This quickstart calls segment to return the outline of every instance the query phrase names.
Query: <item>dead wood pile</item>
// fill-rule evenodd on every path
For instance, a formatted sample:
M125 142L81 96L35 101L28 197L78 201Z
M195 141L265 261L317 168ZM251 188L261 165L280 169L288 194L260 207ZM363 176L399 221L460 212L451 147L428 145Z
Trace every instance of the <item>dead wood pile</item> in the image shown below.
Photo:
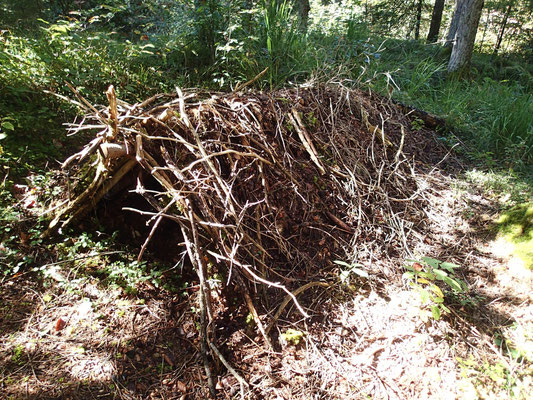
M179 223L191 262L203 280L207 271L206 263L217 268L229 282L243 277L285 290L299 286L297 282L316 280L332 270L333 260L368 261L377 255L390 257L404 254L412 234L423 229L424 213L424 180L419 178L418 171L427 169L443 157L444 149L437 144L431 131L423 126L423 117L378 96L337 86L319 86L264 93L213 93L192 91L158 95L138 104L131 105L118 100L112 87L108 91L109 106L96 108L78 94L79 104L88 111L82 122L70 125L72 133L90 129L98 132L93 140L64 163L63 168L77 166L79 185L76 195L58 210L49 228L49 234L86 214L100 199L123 179L139 168L159 182L159 190L147 189L138 179L136 191L147 200L147 209L137 211L150 219L153 227L148 242L163 217Z
M134 210L148 219L153 227L140 252L141 256L162 219L174 220L183 234L183 245L199 278L203 354L214 353L226 364L212 341L208 339L207 322L213 319L210 291L206 289L206 279L216 271L229 283L237 283L266 343L270 347L268 332L291 298L304 317L306 311L297 303L295 295L312 286L328 286L324 280L335 279L333 261L363 262L368 269L376 258L405 257L411 238L424 230L425 181L418 172L428 170L444 157L445 149L436 142L432 131L424 125L424 115L397 105L382 97L337 86L318 86L265 93L212 93L195 91L156 95L134 106L118 100L112 87L107 92L109 107L94 107L72 88L78 97L77 104L87 110L83 120L70 126L71 132L94 130L97 135L83 149L66 160L62 167L72 170L71 179L78 183L70 193L75 193L57 209L46 236L85 216L106 194L129 176L139 176L135 191L146 199L146 208ZM285 291L287 295L265 329L255 307L246 282L260 282L278 292ZM158 183L157 188L145 186L139 170ZM209 362L204 358L207 372Z
M117 99L112 88L108 91L109 107L97 109L80 97L80 104L88 111L83 121L69 126L73 132L90 129L99 130L95 138L81 151L64 162L64 168L85 162L90 166L78 169L90 183L57 212L48 234L83 216L109 191L136 167L142 168L160 184L160 191L145 190L140 180L136 189L152 206L142 213L152 218L154 230L163 217L177 221L199 253L194 257L198 262L208 257L225 266L230 273L234 266L245 276L286 282L305 276L309 278L331 265L332 260L365 260L375 249L391 255L401 254L409 232L422 228L424 203L423 197L424 183L416 173L442 159L443 148L436 143L432 133L421 125L416 113L405 114L405 107L397 107L389 100L359 91L323 86L253 94L193 92L157 95L139 104L129 105Z

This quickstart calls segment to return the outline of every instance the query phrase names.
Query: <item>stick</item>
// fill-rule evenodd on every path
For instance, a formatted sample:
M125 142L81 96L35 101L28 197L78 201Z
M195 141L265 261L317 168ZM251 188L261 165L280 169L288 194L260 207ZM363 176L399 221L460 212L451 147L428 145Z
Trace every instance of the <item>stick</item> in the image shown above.
M208 342L210 347L217 356L222 363L228 370L238 381L240 385L241 389L241 397L244 398L244 386L249 387L249 385L235 370L223 356L217 348L212 342Z
M246 87L252 84L259 79L266 73L269 68L270 67L266 67L266 68L253 78L250 80L241 85L242 84L238 83L232 93L234 93L245 88Z
M291 114L288 115L290 120L297 132L301 142L306 150L309 154L312 160L317 166L319 170L321 175L324 175L326 172L324 168L318 159L318 155L310 137L306 130L304 125L299 115L295 108L291 109Z
M160 215L156 220L148 236L142 246L137 258L137 262L140 262L145 251L156 230L164 216Z
M113 141L116 137L118 132L118 122L117 103L117 99L114 87L113 85L110 85L106 93L107 98L109 102L109 113L112 121L111 130L111 134L110 136Z
M249 310L253 317L255 322L269 349L273 349L272 344L259 317L259 316L246 287L242 284L244 295L245 301L249 309Z
M275 324L285 308L292 298L293 298L302 292L312 287L317 286L325 287L329 288L331 285L325 282L320 282L316 281L314 282L310 282L300 287L294 291L289 295L285 296L285 297L278 309L272 320L266 329L266 334L268 335L270 331Z
M209 341L207 337L206 305L205 296L205 280L203 279L203 275L201 267L198 262L196 249L194 249L191 240L189 239L187 231L182 222L180 225L189 258L194 267L195 267L200 280L200 297L199 301L200 311L200 334L201 352L203 360L204 368L207 378L210 394L212 398L216 398L216 391L210 366L208 356L208 345ZM192 218L192 213L189 212L191 228L192 230L194 226L194 221Z

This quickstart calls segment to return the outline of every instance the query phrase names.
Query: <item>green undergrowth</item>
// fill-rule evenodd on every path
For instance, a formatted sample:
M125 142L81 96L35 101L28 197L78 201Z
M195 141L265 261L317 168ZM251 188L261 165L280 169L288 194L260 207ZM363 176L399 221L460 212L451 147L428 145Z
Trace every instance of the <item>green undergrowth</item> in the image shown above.
M492 212L498 212L490 217L493 221L488 228L491 233L490 239L496 241L498 249L509 256L519 258L527 268L533 268L533 174L517 174L510 171L472 169L465 172L464 176L458 180L456 189L460 192L467 191L474 195L480 194L494 205ZM471 209L468 213L475 214L475 210Z
M485 168L483 169L473 168L465 171L463 178L458 181L458 189L474 191L480 191L486 197L497 202L498 206L501 210L509 209L522 203L533 201L533 173L519 174L511 170L503 170L499 168L491 169Z
M513 247L513 253L516 257L520 258L527 268L533 269L533 202L520 204L508 210L503 212L496 222L495 227L498 236L502 238Z
M384 94L391 93L393 98L439 116L445 120L447 125L446 130L450 131L465 141L467 145L465 149L469 156L482 162L525 171L533 162L533 68L518 57L503 62L504 58L489 58L482 54L474 54L472 71L470 77L464 80L455 80L448 77L446 72L447 54L438 47L415 42L391 40L385 45L386 49L379 61L369 65L376 77L370 84L375 90Z

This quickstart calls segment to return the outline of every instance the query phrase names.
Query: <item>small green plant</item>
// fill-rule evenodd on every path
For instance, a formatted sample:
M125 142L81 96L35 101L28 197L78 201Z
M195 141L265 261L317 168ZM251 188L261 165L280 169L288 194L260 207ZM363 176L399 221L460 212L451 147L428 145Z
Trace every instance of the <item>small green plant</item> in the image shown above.
M24 347L21 345L17 345L13 350L12 361L17 364L23 364L22 357L24 353Z
M255 327L255 321L252 313L248 313L245 321L247 326L251 328Z
M343 284L349 284L351 274L354 274L360 277L367 278L369 277L368 273L364 270L359 267L363 267L363 264L353 263L351 264L338 260L333 261L338 265L346 268L341 270L339 276L340 279Z
M465 393L477 393L476 398L502 398L500 394L506 393L506 398L515 399L524 399L529 398L527 394L529 392L530 380L530 372L527 368L509 369L508 363L497 362L495 363L477 359L471 355L467 358L455 357L460 369L460 380L458 387Z
M430 257L422 257L421 261L413 260L407 260L410 264L404 266L408 271L403 274L403 278L408 282L408 285L419 293L422 304L420 315L425 322L431 317L438 321L443 313L448 313L451 311L444 305L445 295L443 291L437 284L437 282L442 282L446 290L455 295L465 293L467 289L466 283L455 276L455 271L459 266L452 263L439 261Z
M412 130L417 131L418 131L424 127L424 121L418 118L416 118L411 122L411 126Z
M286 330L286 332L280 335L281 339L287 343L295 346L299 344L303 338L305 334L301 331L290 328Z

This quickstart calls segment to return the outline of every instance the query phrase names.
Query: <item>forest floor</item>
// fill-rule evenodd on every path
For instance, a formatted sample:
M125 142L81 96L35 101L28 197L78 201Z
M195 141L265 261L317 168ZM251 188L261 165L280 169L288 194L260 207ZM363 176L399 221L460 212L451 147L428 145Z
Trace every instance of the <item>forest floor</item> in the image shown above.
M424 195L426 230L411 249L413 259L427 254L438 260L451 260L460 266L457 278L469 285L466 293L445 296L447 307L437 319L427 314L428 306L420 292L400 278L405 262L373 253L368 277L355 277L340 267L334 271L338 284L310 289L298 298L311 318L298 320L298 312L289 308L286 319L282 315L272 333L277 344L271 350L264 344L257 328L251 323L246 306L237 298L240 294L212 289L213 300L224 308L223 317L217 324L218 345L225 358L246 382L243 387L216 357L212 363L216 381L217 398L284 399L526 399L533 390L533 272L522 259L513 256L508 243L497 234L498 219L509 201L507 193L493 191L462 174L433 167L423 177L426 183ZM66 263L49 263L46 279L33 279L33 272L18 273L2 280L0 295L0 396L9 399L208 399L208 390L201 352L198 322L198 285L186 286L177 291L156 287L148 280L137 282L134 294L117 286L103 284L94 271L99 267L90 248L80 250L75 268Z

